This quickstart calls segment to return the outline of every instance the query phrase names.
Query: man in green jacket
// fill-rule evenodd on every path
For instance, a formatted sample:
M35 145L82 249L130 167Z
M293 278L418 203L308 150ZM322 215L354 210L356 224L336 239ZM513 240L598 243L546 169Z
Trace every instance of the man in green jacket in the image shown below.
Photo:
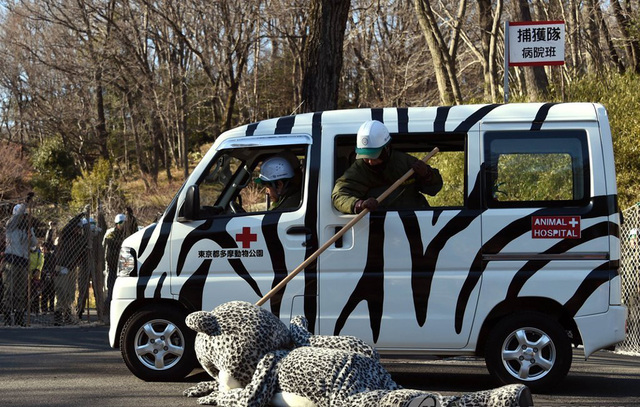
M424 194L435 196L441 189L443 185L442 177L437 169L431 167L415 157L400 151L393 150L390 143L391 139L389 132L385 125L378 121L372 120L364 123L360 128L357 135L356 160L336 182L332 194L332 200L334 205L340 212L353 214L359 213L366 208L373 212L379 207L384 208L403 209L417 209L429 206ZM376 198L410 169L416 172L382 202L378 202Z

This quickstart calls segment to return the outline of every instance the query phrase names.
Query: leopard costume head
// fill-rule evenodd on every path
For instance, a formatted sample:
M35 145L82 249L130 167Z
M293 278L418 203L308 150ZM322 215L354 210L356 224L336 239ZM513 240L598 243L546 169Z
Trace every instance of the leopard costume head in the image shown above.
M195 343L196 354L201 365L212 377L228 377L231 383L236 383L226 387L244 387L249 383L258 363L266 353L275 350L292 348L292 341L290 331L287 326L271 312L247 302L239 301L233 301L222 304L211 311L200 311L189 314L186 320L186 325L197 332Z

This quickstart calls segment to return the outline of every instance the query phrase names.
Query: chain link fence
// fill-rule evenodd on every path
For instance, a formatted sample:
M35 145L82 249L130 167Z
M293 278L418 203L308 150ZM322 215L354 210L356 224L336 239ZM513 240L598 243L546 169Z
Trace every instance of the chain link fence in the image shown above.
M640 203L628 209L623 212L620 234L621 246L621 259L620 270L622 289L622 301L628 307L627 328L627 336L625 340L617 345L616 350L627 352L640 355L640 257L639 238L638 233L640 229Z
M114 283L120 242L138 228L137 221L131 210L120 225L115 225L115 213L105 213L87 206L80 213L40 202L19 205L14 202L0 202L0 302L1 306L0 326L53 326L94 323L108 323L110 291Z
M0 206L0 253L5 253L0 258L2 309L0 325L48 326L85 323L108 322L109 290L115 280L115 270L121 241L138 228L136 217L130 211L121 229L114 226L115 213L103 213L86 207L82 213L74 213L64 209L41 203L26 206L23 224L17 226L35 237L38 245L30 247L30 264L10 264L6 251L6 235L16 202L2 202ZM622 297L629 310L627 339L616 346L618 350L640 355L640 253L638 233L640 229L640 203L624 211L620 235L621 243L621 263Z

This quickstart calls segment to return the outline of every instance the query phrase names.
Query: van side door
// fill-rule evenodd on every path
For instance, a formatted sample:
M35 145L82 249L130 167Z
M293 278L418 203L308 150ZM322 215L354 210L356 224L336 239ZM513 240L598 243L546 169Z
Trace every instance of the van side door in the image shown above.
M596 121L566 122L551 120L536 128L529 123L482 123L482 151L485 186L484 197L486 208L482 216L482 300L478 312L482 318L498 305L513 312L523 308L533 308L546 312L562 310L570 317L604 312L608 309L610 269L609 264L610 206L607 194L598 125Z
M428 164L440 171L444 181L444 188L434 196L427 196L430 207L406 209L383 209L368 214L319 258L319 281L320 333L354 335L373 343L379 350L460 349L468 345L479 288L465 292L464 281L480 267L475 257L479 248L481 231L478 192L476 178L464 174L479 174L478 141L467 137L467 133L424 133L418 134L398 133L395 123L385 122L392 134L392 147L420 158L435 146L441 150ZM329 177L320 180L323 199L328 200L335 180L351 162L350 156L355 146L355 133L335 137L335 178ZM340 213L330 202L321 205L321 229L324 242L339 228L350 221L356 215ZM466 300L464 305L456 308L457 301L463 294Z
M224 141L217 149L208 166L189 189L192 197L188 200L186 191L180 198L178 216L170 236L171 258L171 292L191 308L209 310L224 302L235 300L243 300L255 303L304 259L308 237L304 228L305 208L308 197L307 159L311 142L310 136L302 135L240 137ZM286 204L266 201L266 183L258 181L262 164L268 159L275 156L286 158L294 172L293 176L282 179L282 194L295 197ZM288 319L292 310L293 297L304 294L304 281L297 278L270 299L266 307L276 315Z

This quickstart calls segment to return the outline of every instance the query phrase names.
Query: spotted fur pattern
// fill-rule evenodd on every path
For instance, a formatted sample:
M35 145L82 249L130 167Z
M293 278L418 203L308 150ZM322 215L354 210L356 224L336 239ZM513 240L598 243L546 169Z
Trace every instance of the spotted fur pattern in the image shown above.
M235 301L218 306L211 312L194 312L187 317L187 325L197 331L195 350L201 365L215 380L200 383L186 390L184 394L191 397L199 397L198 403L228 407L261 407L269 405L277 393L294 394L319 407L343 406L348 407L414 407L431 406L514 407L532 405L527 387L520 385L503 386L497 389L450 397L424 391L403 389L397 385L380 362L378 353L361 339L350 336L329 336L313 335L308 331L305 317L297 317L292 320L289 329L273 314L250 303ZM231 376L233 380L229 381L221 372ZM228 383L236 383L235 388Z
M234 301L226 303L219 306L212 312L201 311L189 314L185 322L189 327L197 332L195 343L195 349L198 360L203 368L213 377L218 377L220 370L227 372L243 386L248 385L258 364L266 353L273 350L291 349L291 337L286 325L277 318L270 312L247 302Z

